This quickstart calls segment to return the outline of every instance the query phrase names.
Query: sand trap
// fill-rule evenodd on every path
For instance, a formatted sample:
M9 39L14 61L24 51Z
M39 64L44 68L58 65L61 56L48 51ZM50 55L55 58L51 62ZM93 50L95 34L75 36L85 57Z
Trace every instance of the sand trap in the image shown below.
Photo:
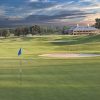
M55 53L51 54L43 54L38 56L46 57L50 57L63 58L67 58L80 57L95 57L100 56L100 54L73 54L61 53Z

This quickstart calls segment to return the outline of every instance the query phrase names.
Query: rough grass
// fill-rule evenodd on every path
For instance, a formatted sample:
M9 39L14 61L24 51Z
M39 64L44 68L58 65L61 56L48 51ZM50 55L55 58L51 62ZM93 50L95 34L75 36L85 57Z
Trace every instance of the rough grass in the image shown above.
M0 100L99 100L100 98L100 57L80 58L74 59L76 58L64 59L54 59L42 57L38 57L38 54L57 52L69 52L96 53L100 53L100 43L99 36L88 36L90 37L82 36L81 37L75 36L53 36L47 37L43 36L45 37L22 38L8 39L4 39L0 40ZM58 43L59 44L55 44L54 42L65 41L66 39L66 42L75 40L78 42L76 43L67 44L62 45ZM20 47L23 47L23 55L20 57L17 56L17 52ZM84 41L86 42L81 42Z

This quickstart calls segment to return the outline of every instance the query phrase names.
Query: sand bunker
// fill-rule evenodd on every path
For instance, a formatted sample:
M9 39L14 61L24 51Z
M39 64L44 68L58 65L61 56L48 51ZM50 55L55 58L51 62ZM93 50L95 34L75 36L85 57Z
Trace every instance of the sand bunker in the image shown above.
M80 57L95 57L100 56L100 54L72 54L62 53L58 54L60 53L55 53L51 54L46 54L38 55L44 57L49 57L62 58L67 58Z

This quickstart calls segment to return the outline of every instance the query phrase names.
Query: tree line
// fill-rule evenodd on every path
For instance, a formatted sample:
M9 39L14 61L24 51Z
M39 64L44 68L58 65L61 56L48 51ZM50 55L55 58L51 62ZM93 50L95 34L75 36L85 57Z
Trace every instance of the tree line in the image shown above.
M29 34L36 35L42 35L55 34L61 34L62 30L62 28L57 26L55 27L48 26L44 26L34 25L35 26L25 27L21 27L6 29L0 29L0 36L3 37L7 37L13 34L15 36L25 36Z
M25 36L29 34L34 35L42 35L57 34L65 34L64 31L69 29L71 27L66 26L60 27L62 26L45 26L33 25L35 26L25 27L24 26L22 27L13 28L7 29L0 29L0 37L8 37L12 35L15 36ZM96 18L98 19L95 19L95 24L93 26L99 29L100 29L100 18Z

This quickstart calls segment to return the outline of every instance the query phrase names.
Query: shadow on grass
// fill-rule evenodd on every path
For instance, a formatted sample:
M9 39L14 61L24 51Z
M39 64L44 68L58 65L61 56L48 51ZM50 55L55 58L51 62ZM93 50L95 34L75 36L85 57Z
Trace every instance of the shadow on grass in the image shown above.
M82 44L92 42L100 42L100 35L96 35L94 36L89 36L77 37L68 39L64 38L57 40L57 39L54 41L49 42L54 45L63 45L61 46L66 45L71 45Z

